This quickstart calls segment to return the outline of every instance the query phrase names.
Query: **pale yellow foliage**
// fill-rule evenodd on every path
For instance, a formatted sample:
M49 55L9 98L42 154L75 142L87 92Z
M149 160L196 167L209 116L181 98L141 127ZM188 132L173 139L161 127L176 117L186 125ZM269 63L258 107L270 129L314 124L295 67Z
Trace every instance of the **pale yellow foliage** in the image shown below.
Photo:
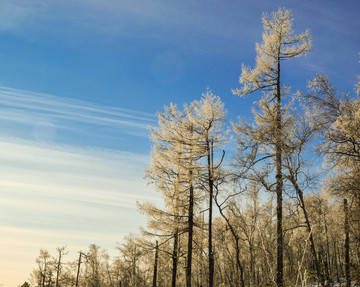
M257 54L255 67L252 69L242 64L242 73L240 77L239 82L243 85L241 89L232 90L234 94L242 96L246 95L258 90L276 91L276 89L280 75L280 61L303 55L310 51L311 45L311 38L309 30L299 35L294 35L292 28L293 19L290 11L285 9L280 8L277 12L272 13L270 18L266 13L262 18L264 30L263 36L263 40L262 44L256 43L256 50Z

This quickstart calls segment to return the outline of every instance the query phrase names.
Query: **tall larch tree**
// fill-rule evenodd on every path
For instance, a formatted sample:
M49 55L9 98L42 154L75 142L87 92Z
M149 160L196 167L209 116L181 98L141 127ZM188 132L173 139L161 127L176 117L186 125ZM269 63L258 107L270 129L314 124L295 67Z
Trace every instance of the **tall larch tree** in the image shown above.
M188 242L186 262L186 285L191 287L192 250L194 232L195 214L201 205L206 195L209 203L208 230L209 285L213 287L214 269L214 257L212 243L212 224L214 187L220 184L220 169L223 156L220 148L227 140L228 132L223 130L226 114L224 105L218 97L208 90L199 101L195 101L188 105L184 105L183 111L179 110L176 105L167 106L164 113L158 113L160 127L151 129L154 145L152 150L150 166L146 173L145 177L161 191L163 196L165 207L160 209L149 203L139 204L140 210L144 211L150 218L148 227L156 231L160 235L174 237L172 286L176 286L176 278L178 255L178 244L179 236L186 231L188 235Z
M143 230L145 234L151 234L165 239L173 237L172 268L172 286L176 287L177 267L179 258L178 253L178 248L179 236L187 230L187 219L186 207L188 203L186 187L182 183L188 177L184 169L183 150L185 154L185 145L182 141L178 139L177 134L181 128L180 124L184 115L183 113L179 111L175 105L171 105L165 108L165 113L158 113L159 121L159 128L151 128L152 138L155 143L152 149L150 165L145 174L145 178L161 192L165 207L160 208L149 202L138 204L139 210L144 213L149 217L148 224L149 231Z
M281 80L281 63L286 60L306 54L310 50L311 44L310 32L308 30L299 35L294 35L292 28L293 19L290 11L282 8L270 16L266 14L262 18L264 30L262 44L256 44L256 49L257 55L255 68L251 69L243 65L239 82L243 85L242 88L233 90L233 93L240 96L245 96L259 90L264 92L269 101L274 102L271 107L274 111L274 118L270 124L274 132L275 141L274 150L276 169L277 220L277 270L276 283L278 287L284 286L283 279L283 239L282 216L283 186L282 160L284 131L282 117L282 101L285 90Z
M219 172L224 154L219 158L219 162L214 162L214 156L219 153L219 150L228 139L227 136L228 132L224 129L226 113L224 106L219 97L215 95L209 90L204 94L202 96L202 100L194 102L194 108L190 114L190 119L194 125L194 132L199 136L198 144L200 148L200 153L204 155L205 161L203 173L204 182L203 187L207 190L209 203L208 212L208 254L209 268L208 272L209 278L209 287L214 287L214 253L212 243L212 227L214 190L214 186L218 186L221 180L220 179Z
M196 208L197 197L195 188L198 181L199 168L197 168L197 162L201 157L199 154L201 150L198 144L199 138L195 131L194 123L189 119L194 107L194 104L185 105L183 111L179 110L176 105L171 104L169 107L165 107L165 113L158 113L159 121L159 128L152 128L152 138L155 143L152 151L150 168L146 175L156 186L163 194L165 205L168 209L168 215L172 214L173 222L174 245L173 258L173 275L172 284L175 285L177 263L178 259L177 252L177 248L180 232L185 229L188 235L187 245L186 270L186 286L191 287L193 241L194 215Z

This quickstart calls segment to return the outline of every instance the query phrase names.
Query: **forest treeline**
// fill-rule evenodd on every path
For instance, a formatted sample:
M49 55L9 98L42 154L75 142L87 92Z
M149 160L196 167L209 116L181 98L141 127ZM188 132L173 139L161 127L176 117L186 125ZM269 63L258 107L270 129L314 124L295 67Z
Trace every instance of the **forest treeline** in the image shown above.
M163 203L138 202L138 210L148 218L148 224L139 233L126 236L117 248L119 255L111 259L106 250L93 244L73 262L66 261L66 248L61 246L53 256L46 250L41 250L30 278L31 285L25 282L22 286L120 286L125 287L166 286L239 287L270 286L341 286L360 286L360 98L360 77L353 94L340 93L325 74L316 75L302 92L292 93L280 77L285 73L297 73L283 69L283 62L305 55L312 48L310 31L295 35L292 28L293 20L290 10L280 9L270 15L263 16L263 42L256 45L256 55L254 68L242 66L239 88L232 90L235 95L257 99L252 110L254 119L250 122L241 117L230 125L226 124L226 110L220 98L208 89L200 99L181 107L171 104L158 114L158 126L151 129L153 145L150 163L145 174L146 180L162 194Z

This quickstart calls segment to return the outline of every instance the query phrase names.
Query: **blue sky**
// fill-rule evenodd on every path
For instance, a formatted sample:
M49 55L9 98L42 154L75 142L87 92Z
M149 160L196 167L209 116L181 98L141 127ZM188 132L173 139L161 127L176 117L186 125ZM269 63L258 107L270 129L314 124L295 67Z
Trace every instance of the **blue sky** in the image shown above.
M2 163L0 167L0 258L7 259L0 261L0 283L10 287L23 282L31 271L40 248L47 248L55 254L55 246L68 245L73 256L93 242L111 250L124 234L136 231L146 220L136 212L135 200L156 199L160 196L147 185L142 178L151 147L147 126L156 124L155 113L171 102L181 105L199 98L208 86L223 100L231 121L241 115L248 116L256 97L241 99L232 95L230 90L237 87L242 63L253 66L255 57L255 43L261 41L262 29L261 17L264 12L271 12L283 6L293 11L295 32L300 33L309 28L313 37L313 50L308 56L287 62L283 66L283 80L293 91L306 89L306 82L319 73L326 73L338 88L351 93L359 71L360 32L360 1L331 1L210 1L70 0L47 1L41 0L1 0L0 5L0 159Z

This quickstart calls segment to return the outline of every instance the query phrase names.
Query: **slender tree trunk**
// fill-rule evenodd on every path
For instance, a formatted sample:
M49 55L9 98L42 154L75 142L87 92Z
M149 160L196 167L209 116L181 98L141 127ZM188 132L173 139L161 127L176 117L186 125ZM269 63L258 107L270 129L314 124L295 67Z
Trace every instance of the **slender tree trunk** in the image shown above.
M188 219L188 248L187 255L186 278L186 287L191 287L192 267L192 256L193 242L193 238L194 214L193 216L194 210L194 197L193 174L193 158L192 143L190 143L189 152L189 196ZM193 127L191 127L191 134L193 131Z
M348 204L347 199L344 199L344 205L345 221L344 225L345 233L345 271L346 283L346 287L350 287L351 286L350 267L350 259L349 232L349 219Z
M158 241L156 241L155 254L154 266L153 277L153 287L156 287L157 283L157 276L158 260Z
M236 262L237 270L240 271L240 277L241 287L245 287L244 274L243 268L240 261L240 255L239 238L236 233L228 218L227 218L223 212L223 210L219 204L215 196L215 202L218 208L221 215L225 220L235 240L236 256Z
M41 287L44 287L45 285L45 274L43 273L41 273L42 283L41 282Z
M254 260L253 249L252 242L249 241L249 246L250 262L250 274L249 278L250 282L250 286L254 286L255 282L255 277L254 264Z
M313 261L315 266L318 279L322 282L323 282L322 277L323 279L322 273L321 275L319 260L318 260L315 246L311 227L310 222L307 211L306 209L302 191L295 180L294 177L291 177L291 181L299 197L300 201L300 206L303 211L304 216L308 233L309 233L309 237L311 252L313 257Z
M178 260L178 229L176 229L174 235L174 241L172 259L172 287L176 287L177 266Z
M336 278L339 283L339 277L338 262L337 247L336 242L336 238L334 241L334 258L335 256L334 260L336 273Z
M277 74L276 109L276 166L276 181L277 209L277 275L276 282L278 287L283 287L283 239L282 216L282 205L283 199L282 192L283 188L282 167L282 127L281 104L281 100L280 77L280 57L278 57L277 69L278 75Z
M75 287L78 287L79 276L80 272L81 259L82 253L80 252L79 256L78 267L76 280Z
M194 226L193 218L194 198L194 192L192 183L190 181L189 196L189 201L188 222L188 249L187 256L186 277L186 287L191 287L192 264L192 252L193 246L192 248L193 240L193 224Z
M343 270L344 272L343 264L344 266L344 262L341 260L343 260L343 256L340 255L343 253L340 247L341 246L337 246L338 262L339 260L340 270L340 277L343 277L344 275Z
M358 270L359 270L360 266L360 196L357 196L355 199L357 203L358 207L355 215L357 219L357 231L354 235L354 238L356 242L356 255L357 259L356 261ZM357 274L359 274L356 276L359 276L360 271L358 271Z
M244 274L243 268L240 261L240 253L239 242L239 238L236 238L236 257L237 267L240 272L240 276L241 286L244 287L245 287Z
M325 278L326 280L324 285L325 287L329 287L330 285L330 277L329 270L328 257L325 253L324 262L325 274Z
M213 153L213 149L212 145L210 148L210 144L208 140L207 142L207 146L208 156L207 155L208 163L208 174L209 196L209 221L208 226L209 230L208 237L208 245L209 267L209 287L213 287L214 269L214 257L212 245L212 224L213 202L213 174L212 176L213 168L212 170L213 164L213 159L212 157Z
M56 275L56 287L57 287L60 285L58 284L60 271L61 261L61 251L59 251L59 257L57 266Z
M326 215L324 211L323 215L324 219L324 223L326 238L326 254L324 263L325 265L326 284L326 286L330 286L330 275L332 272L331 273L330 255L330 251L329 238L327 224Z

